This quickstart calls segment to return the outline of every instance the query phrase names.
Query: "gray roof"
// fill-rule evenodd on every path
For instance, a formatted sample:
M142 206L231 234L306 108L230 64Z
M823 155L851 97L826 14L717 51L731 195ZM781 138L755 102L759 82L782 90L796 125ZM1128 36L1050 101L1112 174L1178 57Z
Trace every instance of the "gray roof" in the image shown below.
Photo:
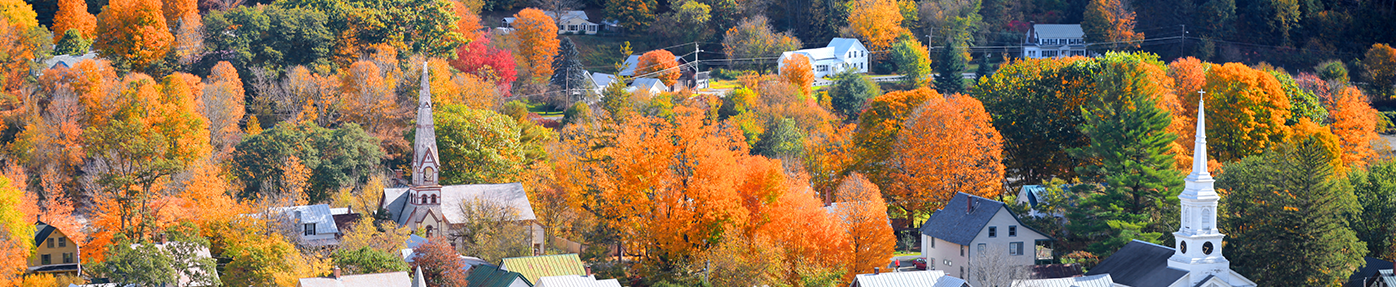
M303 224L316 224L315 228L316 234L335 234L340 232L335 223L332 212L328 205L324 204L317 204L315 205L295 206L280 208L274 208L273 211L278 212L286 212L288 216L294 217L299 214L299 218L292 218Z
M936 270L926 270L924 271L890 272L885 272L878 274L859 274L855 276L853 286L862 287L956 287L969 286L965 280L958 278L946 275L944 271Z
M1014 282L1013 287L1110 287L1115 286L1109 274L1099 274L1101 275L1048 279L1043 279L1021 280Z
M1386 286L1396 286L1396 274L1393 274L1393 269L1389 269L1385 270L1380 271L1382 277L1381 277Z
M1168 260L1176 251L1172 248L1137 240L1133 240L1091 269L1086 274L1087 276L1105 274L1110 274L1115 283L1137 287L1162 287L1169 286L1189 273L1188 271L1168 266Z
M53 68L56 66L61 65L64 67L71 67L84 60L96 59L98 55L94 52L89 52L82 55L57 55L49 59L44 60L45 68Z
M311 278L303 278L299 279L299 287L354 287L358 286L367 287L411 287L411 279L407 271L400 271L398 272L350 275L345 275L338 278L321 277Z
M656 86L664 87L660 89L667 91L667 88L662 81L656 78L636 78L632 83L631 87L634 87L638 89L647 91L651 90Z
M586 276L578 275L566 275L562 276L541 277L534 286L537 287L621 287L618 281L614 279L597 280L594 276L590 275Z
M592 73L591 76L594 85L596 89L600 90L605 88L613 83L617 79L614 75L602 73Z
M34 241L34 246L40 246L52 233L56 231L56 228L50 225L40 222L36 226L37 228L35 232Z
M1362 286L1363 281L1377 274L1381 271L1385 271L1393 268L1393 263L1390 261L1386 261L1379 258L1371 257L1364 257L1365 262L1364 266L1354 271L1347 283L1342 286L1348 287L1355 287Z
M1035 24L1032 28L1037 38L1083 38L1084 34L1080 24Z
M1003 202L963 193L957 193L944 207L931 215L921 227L920 232L924 235L940 239L960 245L969 245L991 219L1001 210L1006 211L1013 215L1012 211L1006 208ZM1044 237L1051 238L1045 234L1020 223L1019 225L1043 235ZM973 201L973 208L968 208L967 202ZM1016 214L1013 219L1017 220Z
M863 50L867 50L863 46L860 41L854 38L833 38L827 46L834 48L835 55L844 55L850 50L856 48L860 48Z
M465 217L461 204L467 200L476 199L504 204L513 207L518 212L516 220L525 221L537 219L524 189L520 183L506 183L502 184L486 184L454 185L442 186L440 191L441 197L440 206L443 218L448 223L465 223ZM407 204L407 188L386 188L384 192L384 198L383 207L392 213L394 221L400 224L406 224L410 215L403 212Z

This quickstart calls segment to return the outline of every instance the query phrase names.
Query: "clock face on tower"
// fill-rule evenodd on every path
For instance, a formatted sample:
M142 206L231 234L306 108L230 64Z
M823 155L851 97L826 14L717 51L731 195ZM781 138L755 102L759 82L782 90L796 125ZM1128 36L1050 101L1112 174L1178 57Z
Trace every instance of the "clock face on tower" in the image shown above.
M1186 254L1187 252L1187 246L1186 241L1180 241L1179 244L1179 249L1182 253Z
M1206 241L1202 247L1202 249L1203 253L1209 255L1212 253L1213 249L1213 245L1209 240L1207 243Z

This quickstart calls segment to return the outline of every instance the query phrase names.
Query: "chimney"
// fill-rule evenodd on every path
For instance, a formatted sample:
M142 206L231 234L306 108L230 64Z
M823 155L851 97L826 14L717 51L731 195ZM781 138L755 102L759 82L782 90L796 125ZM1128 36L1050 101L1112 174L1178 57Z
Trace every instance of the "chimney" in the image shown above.
M593 275L592 271L590 267L585 267L585 271L586 275L590 276Z
M333 278L337 279L341 277L341 269L337 266L333 268Z
M973 204L974 198L970 196L966 196L966 200L967 206L966 213L969 213L973 211Z
M874 271L873 275L879 275L880 273L880 267L874 267Z

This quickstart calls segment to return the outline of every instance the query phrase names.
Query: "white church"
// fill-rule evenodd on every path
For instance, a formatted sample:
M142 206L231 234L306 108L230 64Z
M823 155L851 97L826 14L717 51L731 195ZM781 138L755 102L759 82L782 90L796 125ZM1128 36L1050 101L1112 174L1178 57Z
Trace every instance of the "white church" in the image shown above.
M1181 208L1180 229L1174 233L1177 249L1140 241L1130 242L1088 272L1087 276L1107 274L1115 284L1139 287L1143 286L1176 287L1188 286L1207 287L1253 287L1257 284L1229 268L1229 262L1223 255L1223 235L1217 228L1217 210L1219 197L1214 188L1214 181L1207 169L1204 104L1199 100L1195 144L1192 171L1186 178L1185 188L1179 196Z

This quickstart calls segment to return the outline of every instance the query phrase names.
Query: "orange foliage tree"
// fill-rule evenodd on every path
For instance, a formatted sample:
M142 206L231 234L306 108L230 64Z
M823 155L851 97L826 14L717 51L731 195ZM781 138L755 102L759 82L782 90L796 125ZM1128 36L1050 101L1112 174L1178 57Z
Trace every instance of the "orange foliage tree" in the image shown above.
M111 57L130 64L135 71L143 71L153 64L163 60L174 44L174 36L170 31L162 10L162 3L157 0L119 0L111 2L98 16L97 35L93 47L101 52L104 57Z
M1277 80L1271 74L1237 63L1228 63L1224 65L1211 67L1206 74L1205 93L1208 118L1206 122L1208 126L1209 148L1219 161L1226 162L1238 160L1247 156L1259 154L1285 138L1288 133L1288 128L1285 123L1290 114L1290 105L1288 97Z
M20 275L25 271L26 261L30 254L32 244L29 240L35 232L33 221L35 213L31 213L34 208L32 198L26 198L24 190L15 185L9 177L0 176L0 285L15 286L20 282Z
M546 82L553 75L551 64L553 56L557 54L560 41L557 37L557 27L553 18L546 15L540 10L532 8L526 8L515 15L516 20L513 24L516 30L512 33L519 39L517 55L525 77L536 83Z
M1145 35L1134 31L1135 21L1135 13L1131 11L1119 0L1092 0L1087 6L1081 24L1087 42L1107 43L1116 42L1124 43L1113 43L1106 46L1114 49L1132 47L1138 47L1138 43L1133 41L1142 40Z
M1196 124L1196 104L1201 96L1197 91L1202 91L1206 83L1206 71L1209 65L1196 58L1186 56L1169 63L1167 74L1173 81L1175 85L1174 89L1182 108L1181 112L1172 112L1172 123L1185 123L1189 128ZM1196 134L1189 132L1182 133L1175 133L1178 137L1175 142L1182 146L1191 146ZM1190 152L1187 157L1191 157Z
M920 89L916 90L892 92L873 98L867 108L859 118L859 122L853 137L853 141L856 147L854 170L869 175L871 180L884 186L892 180L884 171L887 167L889 158L894 155L896 143L907 119L911 118L916 109L932 97L941 97L939 93L932 90Z
M839 187L837 204L835 209L849 241L849 254L846 266L849 269L844 281L849 281L857 274L871 273L874 267L884 266L895 250L896 239L888 219L887 206L878 187L860 174L851 174Z
M1368 104L1366 96L1358 89L1354 87L1346 87L1339 91L1325 102L1333 122L1329 126L1340 142L1342 149L1341 159L1346 166L1353 167L1361 167L1374 160L1377 154L1373 146L1374 141L1381 140L1377 133L1378 119L1378 112Z
M959 192L988 197L995 197L1001 192L1005 169L1002 163L1002 137L992 125L989 115L978 100L965 95L941 96L932 89L921 88L910 93L925 93L927 99L907 121L897 140L885 171L888 181L882 186L891 200L890 204L898 208L910 218L928 214Z
M650 77L660 79L665 85L672 86L680 76L680 69L677 69L678 63L675 56L671 52L661 49L647 52L639 57L636 69L634 75L638 76L645 75L650 75L644 77Z
M243 132L239 124L245 114L245 103L243 86L235 68L229 62L223 61L214 66L210 76L205 81L202 94L198 98L197 109L201 115L208 119L211 144L213 148L213 158L217 160L227 159L237 144L241 142Z
M884 51L890 48L894 40L899 36L909 32L902 25L903 18L896 0L855 0L850 4L848 23L854 34L859 37L871 51Z
M476 14L472 8L462 1L451 1L453 10L458 18L459 18L455 24L455 31L462 36L461 39L465 42L460 45L462 46L479 39L484 36L481 30L480 17Z
M53 34L53 38L54 42L60 41L66 31L70 29L78 30L82 37L90 38L96 35L96 17L88 12L88 6L85 0L60 0L58 3L58 12L54 15Z
M813 71L811 67L810 59L800 54L791 54L782 64L779 72L782 78L788 83L799 87L805 96L809 96L811 91L814 78Z
M171 31L175 30L181 25L190 25L199 24L200 20L197 0L162 0L162 10L166 23Z
M341 94L344 106L342 112L344 121L357 123L363 126L365 130L377 135L399 116L391 116L403 114L396 102L395 92L397 80L396 65L381 66L373 61L361 60L355 62L347 69L341 71L340 82Z

